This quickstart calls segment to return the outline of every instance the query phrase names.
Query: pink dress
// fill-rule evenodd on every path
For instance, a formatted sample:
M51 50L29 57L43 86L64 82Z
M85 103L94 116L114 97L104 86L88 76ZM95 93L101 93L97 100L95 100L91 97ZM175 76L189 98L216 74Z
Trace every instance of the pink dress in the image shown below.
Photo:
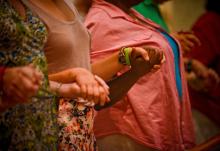
M179 151L191 148L194 144L194 134L191 111L186 81L184 75L184 71L182 61L182 55L180 58L181 64L180 64L183 93L181 100L179 98L175 82L174 55L168 42L158 30L162 30L159 26L146 19L133 10L131 12L137 17L142 20L145 24L137 22L117 7L103 0L93 0L93 4L85 20L85 24L91 33L92 44L91 53L92 61L94 62L109 55L117 51L124 46L129 46L150 45L159 48L163 50L166 58L166 62L162 66L160 70L153 74L148 74L139 79L135 85L130 90L125 97L113 106L107 109L100 111L95 118L94 128L96 137L100 139L111 135L118 134L129 137L138 143L151 148L168 151Z
M90 59L89 55L90 43L90 38L87 29L83 25L79 17L78 13L71 2L72 1L65 0L66 8L71 10L75 16L75 19L71 21L63 21L57 18L56 19L56 15L51 16L47 11L41 8L31 1L27 1L28 6L37 13L46 24L48 28L48 40L45 48L45 52L48 62L49 73L56 73L62 71L66 69L70 69L76 67L81 67L90 70ZM77 100L72 100L62 99L60 100L58 120L60 128L59 139L59 151L92 151L96 150L95 139L93 131L94 111L92 107L87 107L82 104L78 103Z

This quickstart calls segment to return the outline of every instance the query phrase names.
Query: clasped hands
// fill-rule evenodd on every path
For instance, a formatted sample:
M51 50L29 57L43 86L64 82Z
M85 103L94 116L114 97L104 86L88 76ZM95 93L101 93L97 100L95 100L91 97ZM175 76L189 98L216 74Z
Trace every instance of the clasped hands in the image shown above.
M157 48L155 48L147 46L142 46L144 47L133 47L133 49L130 56L131 64L131 70L137 74L140 77L144 75L149 72L153 71L154 72L158 70L165 61L165 57L163 51Z
M69 98L82 98L78 100L87 105L99 104L102 106L106 103L110 101L109 96L109 88L105 82L100 78L89 71L85 69L81 68L74 68L64 71L61 80L53 79L50 80L58 82L63 84L59 88L59 92L60 97ZM4 75L3 82L3 88L5 100L4 102L10 106L14 104L20 103L24 103L28 101L30 97L36 96L38 90L42 82L43 76L41 72L36 69L33 65L29 65L21 67L7 68ZM149 72L153 70L154 71L159 69L161 65L164 60L164 56L161 50L149 47L133 47L130 56L131 65L131 69L136 75L140 77ZM56 91L53 87L51 83L51 90Z

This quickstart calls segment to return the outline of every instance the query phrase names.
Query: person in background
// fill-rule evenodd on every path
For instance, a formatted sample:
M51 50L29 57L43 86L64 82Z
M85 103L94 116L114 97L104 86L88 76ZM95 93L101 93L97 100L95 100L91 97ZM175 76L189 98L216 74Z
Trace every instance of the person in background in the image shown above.
M183 49L183 52L185 56L184 60L186 69L186 76L189 86L198 91L214 85L219 81L219 78L215 70L209 68L198 59L197 60L198 56L191 58L193 57L188 58L189 54L191 53L193 54L197 52L202 48L204 51L204 45L201 44L202 41L200 39L194 31L197 31L196 26L193 31L187 32L183 32L183 31L175 33L171 33L180 43ZM158 6L159 5L164 3L168 1L169 0L144 0L146 1L142 2L134 7L137 11L141 13L144 17L150 19L161 26L161 27L167 31L169 31L169 30L165 21L162 15ZM196 107L192 99L191 101L193 109L193 115L196 125L195 123L196 135L197 143L200 142L204 141L204 139L202 135L212 136L216 131L216 127L210 125L214 125L210 123L207 127L206 130L199 130L200 124L202 128L203 123L199 124L200 119L199 121L198 119L203 117L203 118L205 122L207 118L197 113L196 109L200 106L198 104ZM198 48L197 51L194 51L194 47ZM208 134L204 134L204 131L208 131ZM207 130L208 127L210 127L210 130ZM213 114L212 113L208 111L209 113ZM201 53L204 54L206 53ZM214 116L215 117L216 113Z
M203 142L210 137L220 132L219 127L220 129L220 119L219 115L220 105L220 96L219 92L220 86L219 80L220 70L220 60L219 62L220 54L220 47L219 43L220 39L220 2L217 0L207 0L206 5L206 12L202 15L199 18L195 23L191 29L201 42L201 45L195 46L192 50L188 55L188 57L194 60L195 59L203 63L206 67L209 73L215 72L216 78L209 78L211 74L204 74L204 76L198 75L194 75L189 84L190 92L190 96L192 104L192 107L196 109L203 114L208 117L211 121L215 123L213 128L208 132L206 124L202 123L198 126L202 129L204 137L199 140L199 142ZM190 71L193 72L192 68ZM202 122L202 120L199 121Z
M164 19L163 16L160 11L159 6L160 5L166 2L171 1L169 0L145 0L134 7L135 11L136 10L146 18L151 20L159 25L165 30L168 32L170 32L169 28L168 28L167 24ZM181 45L183 52L184 55L191 51L192 48L196 45L200 45L200 42L198 38L191 32L185 32L182 31L178 32L171 32L170 34L175 38L176 38Z
M168 32L170 31L167 25L164 20L159 8L159 4L162 4L170 0L144 0L144 1L135 6L134 7L135 11L136 10L146 18L150 19L154 22L161 26L162 28Z
M194 134L190 106L183 65L181 52L176 41L165 31L157 25L146 19L131 8L143 0L93 0L92 5L85 19L85 24L91 34L92 43L91 54L92 62L94 63L113 54L122 47L152 47L163 51L166 61L161 65L161 69L154 73L145 75L140 79L134 85L124 98L114 105L109 108L99 111L95 119L95 133L100 151L115 151L119 149L125 151L137 151L160 150L185 150L194 146ZM104 79L106 77L100 76ZM121 75L123 72L119 72Z

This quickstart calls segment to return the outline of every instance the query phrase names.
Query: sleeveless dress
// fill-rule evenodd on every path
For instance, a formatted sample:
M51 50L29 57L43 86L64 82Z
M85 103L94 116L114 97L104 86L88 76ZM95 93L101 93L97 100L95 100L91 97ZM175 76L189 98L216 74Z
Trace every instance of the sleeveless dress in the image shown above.
M73 20L69 21L65 21L58 18L54 15L49 14L46 10L42 8L33 1L35 0L25 0L26 4L44 21L48 28L48 39L45 48L45 54L47 58L48 62L48 69L50 74L57 73L67 69L78 67L83 68L90 70L90 58L89 54L90 48L90 38L87 29L83 25L80 18L78 13L71 1L67 0L64 0L66 8L70 10L73 14L75 16ZM88 107L76 100L64 99L64 98L60 100L59 106L58 121L60 130L59 135L59 151L96 151L96 142L93 131L94 113L93 107Z
M57 151L57 135L58 131L57 126L57 104L53 95L49 93L48 88L49 84L47 74L47 68L46 59L43 50L47 37L46 27L44 25L29 9L25 7L26 18L23 20L10 4L8 0L0 0L0 66L13 67L24 66L32 63L44 75L42 84L36 97L31 98L28 103L15 105L15 106L8 109L2 113L0 113L0 151L43 151L50 150Z

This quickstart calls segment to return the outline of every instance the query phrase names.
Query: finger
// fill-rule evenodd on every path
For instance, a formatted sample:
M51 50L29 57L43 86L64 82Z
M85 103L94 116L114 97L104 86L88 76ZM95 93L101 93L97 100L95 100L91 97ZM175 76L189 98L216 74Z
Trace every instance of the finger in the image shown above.
M106 96L108 96L104 93L104 89L101 87L99 87L100 97L100 103L98 103L102 106L104 106L105 103L109 101L107 99Z
M80 87L76 84L74 84L76 83L72 84L71 88L72 86L71 90L72 88L72 92L71 93L76 95L74 96L80 96L81 91ZM62 87L59 88L62 89Z
M161 64L163 59L164 59L164 55L162 51L157 52L159 53L159 58L158 63Z
M94 99L94 94L93 90L94 86L92 85L88 85L87 88L87 98L89 101Z
M72 83L74 84L71 84L70 90L70 94L69 92L71 98L75 98L80 97L82 96L81 89L76 83ZM67 84L64 84L60 87L60 91L62 91L63 87Z
M185 54L191 51L193 49L189 48L191 47L185 46L183 48L183 53Z
M31 79L33 82L40 85L43 78L43 73L41 71L37 70L37 68L32 64L31 64L26 67L25 68L23 73L26 77L27 75L27 78Z
M212 69L208 69L208 73L210 78L217 83L219 83L219 79L220 81L218 74L213 70Z
M161 66L159 65L154 65L153 68L155 70L157 70L161 68Z
M59 96L66 98L73 98L82 97L81 89L77 84L73 83L74 84L62 84L59 89L58 92Z
M91 107L95 106L95 103L93 102L87 102L83 105Z
M94 90L94 100L92 100L96 103L94 104L98 104L100 100L98 99L100 98L99 91L99 87L97 86L93 88Z
M34 74L35 79L35 83L41 85L42 83L43 77L43 73L37 70L35 70L33 74Z
M18 102L19 103L26 102L27 101L27 97L20 91L18 89L15 85L12 91L13 93L14 94L9 94L9 97L12 97L14 101Z
M181 42L181 45L182 43L185 47L189 47L191 49L196 45L192 42L194 41L189 40L191 39L183 38Z
M161 64L165 62L166 60L166 58L164 54L163 55L161 60Z
M87 98L87 89L86 85L81 85L81 93L83 94L81 94L83 98Z
M147 51L150 59L151 62L154 57L156 53L156 49L152 48L148 48L150 47L146 48Z
M187 34L186 37L187 35L187 39L188 39L194 43L196 45L201 45L201 43L199 39L193 34Z
M151 59L151 65L158 64L162 63L161 62L162 56L162 52L157 50L153 50L155 51L151 51L151 56L152 54Z
M12 82L12 86L14 87L14 91L11 91L13 92L15 91L16 92L23 95L23 97L29 97L37 93L38 87L38 86L33 83L29 79L25 77L21 74L18 74L17 78Z
M147 51L143 48L139 47L133 47L133 50L131 54L133 58L134 56L134 59L141 57L142 58L146 61L149 61L150 58Z
M38 90L39 86L35 84L31 81L25 77L22 77L20 83L17 83L16 85L19 90L19 92L20 90L22 94L28 96L26 97L30 97L36 94Z
M107 94L109 94L109 87L104 81L104 80L99 77L100 76L94 75L95 80L102 86L103 86Z
M37 80L37 76L36 78L35 71L36 69L32 67L28 66L27 67L23 67L21 71L20 69L20 74L25 77L34 82L38 81Z

